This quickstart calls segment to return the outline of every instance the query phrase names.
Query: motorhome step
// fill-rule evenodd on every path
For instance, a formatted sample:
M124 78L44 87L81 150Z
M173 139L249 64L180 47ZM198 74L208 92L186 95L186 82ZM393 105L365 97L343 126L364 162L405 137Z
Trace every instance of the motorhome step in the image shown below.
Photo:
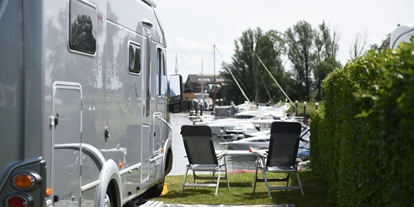
M143 207L162 207L167 206L163 203L165 202L159 201L148 201L143 204L138 206Z
M297 207L297 205L295 204L286 204L268 205L245 205L241 204L235 205L231 204L227 205L225 204L213 205L195 204L165 204L165 207Z

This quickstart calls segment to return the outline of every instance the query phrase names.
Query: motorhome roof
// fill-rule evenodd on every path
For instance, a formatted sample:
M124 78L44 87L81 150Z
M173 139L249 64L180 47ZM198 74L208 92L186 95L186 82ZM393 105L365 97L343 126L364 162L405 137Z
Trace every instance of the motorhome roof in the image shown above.
M395 49L396 48L398 47L401 42L409 42L412 35L413 37L414 33L414 24L407 24L405 25L400 25L393 31L392 31L390 39L390 47Z
M154 0L142 0L145 2L155 8L156 8L156 4Z

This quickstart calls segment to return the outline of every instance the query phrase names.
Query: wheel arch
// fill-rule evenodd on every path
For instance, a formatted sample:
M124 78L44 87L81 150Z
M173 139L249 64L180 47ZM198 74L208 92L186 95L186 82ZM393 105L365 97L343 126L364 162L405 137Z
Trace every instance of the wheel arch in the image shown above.
M100 207L104 207L104 204L105 196L109 188L112 188L114 196L116 196L115 201L117 205L118 206L122 206L122 189L121 185L122 185L118 167L116 163L112 160L111 159L107 161L106 161L102 168L101 173L99 178L100 180L100 184L98 187L95 200L98 202L96 206Z
M173 159L173 153L171 145L172 145L172 139L170 138L168 138L165 143L164 146L164 155L162 164L161 179L168 175L172 168L173 162L172 157Z

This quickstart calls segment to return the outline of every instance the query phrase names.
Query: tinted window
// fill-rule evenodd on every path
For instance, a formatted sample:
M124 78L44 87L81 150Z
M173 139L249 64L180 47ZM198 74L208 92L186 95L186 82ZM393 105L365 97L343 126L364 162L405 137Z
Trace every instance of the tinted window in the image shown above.
M157 80L157 95L164 96L165 96L167 88L167 79L166 72L165 57L165 53L162 49L158 49L158 61Z
M72 50L74 50L90 54L95 54L96 48L96 21L97 23L96 16L96 10L93 6L86 3L82 1L74 0L70 0L70 20L69 45Z
M129 46L129 71L133 73L138 73L138 75L141 71L141 64L140 60L141 54L141 49L139 45L131 42Z

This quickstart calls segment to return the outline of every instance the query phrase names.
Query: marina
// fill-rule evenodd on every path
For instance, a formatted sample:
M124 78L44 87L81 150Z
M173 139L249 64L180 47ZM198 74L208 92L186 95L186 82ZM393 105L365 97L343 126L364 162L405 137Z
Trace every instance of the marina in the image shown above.
M267 149L269 145L270 135L270 129L262 128L262 131L257 131L251 134L255 133L260 135L247 138L242 138L238 140L224 139L222 135L213 134L213 140L215 151L221 151L228 150L237 152L233 153L231 152L227 154L228 172L234 172L247 171L256 169L255 168L254 162L257 158L248 154L250 147L257 149ZM173 154L173 167L169 175L184 175L186 167L188 163L182 137L180 133L182 125L197 125L203 122L194 122L190 120L187 111L175 114L171 114L171 123L173 130L173 140L172 144ZM309 128L305 125L303 125L303 130L301 136L302 140L300 143L298 157L303 159L307 159L309 155L309 150ZM248 123L249 119L238 119L238 123ZM264 122L268 125L276 119L268 119ZM225 123L225 119L217 120ZM287 121L296 121L294 120L284 120Z
M171 124L173 128L173 140L172 145L173 153L173 167L169 175L181 175L185 174L186 165L188 164L188 160L187 160L183 142L180 132L181 132L181 125L193 125L193 122L188 119L188 113L182 112L183 113L171 114ZM257 159L253 156L228 156L227 162L228 164L229 172L240 170L254 170L255 168L253 162ZM214 146L216 150L226 150L225 146L218 144L224 140L214 135L213 137Z

